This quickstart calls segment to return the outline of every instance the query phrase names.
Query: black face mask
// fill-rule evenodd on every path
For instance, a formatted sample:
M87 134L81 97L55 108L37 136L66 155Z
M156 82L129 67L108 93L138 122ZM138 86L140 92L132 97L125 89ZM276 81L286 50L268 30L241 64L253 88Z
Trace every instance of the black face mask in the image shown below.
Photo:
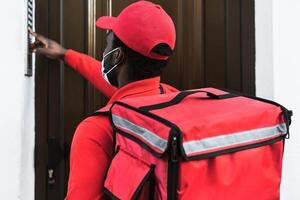
M112 53L116 51L120 51L121 49L121 47L118 47L108 52L107 54L103 55L102 66L102 73L103 79L107 81L110 84L116 87L118 87L117 74L114 70L120 63L114 64L111 63L112 59Z

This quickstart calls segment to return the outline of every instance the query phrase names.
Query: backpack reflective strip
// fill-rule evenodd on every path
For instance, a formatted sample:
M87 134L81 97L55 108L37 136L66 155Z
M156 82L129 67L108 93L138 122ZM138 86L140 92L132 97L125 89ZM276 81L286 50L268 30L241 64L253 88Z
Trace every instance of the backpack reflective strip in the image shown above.
M114 114L112 114L112 118L114 125L118 127L129 131L137 136L141 137L142 138L150 144L159 149L162 151L165 151L167 147L168 141L160 137L154 133L149 130L123 118Z
M238 145L246 143L250 143L255 142L259 140L265 140L280 136L285 134L287 130L285 122L281 124L278 124L274 126L250 130L223 135L215 137L205 138L206 139L195 140L183 143L183 147L187 155L197 153L207 152L208 151L224 147L230 147L228 146Z

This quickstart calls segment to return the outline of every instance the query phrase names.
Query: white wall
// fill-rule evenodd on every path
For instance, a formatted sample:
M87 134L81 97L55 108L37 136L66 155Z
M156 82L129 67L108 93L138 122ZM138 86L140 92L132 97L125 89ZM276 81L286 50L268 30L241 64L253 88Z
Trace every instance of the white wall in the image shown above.
M300 67L300 21L300 0L256 0L256 85L257 95L265 97L273 97L274 100L293 110L294 114L291 129L291 137L286 143L283 167L283 175L281 189L281 199L286 200L300 200L299 186L300 180L300 118Z
M273 12L272 5L272 0L255 0L255 19L256 36L255 37L256 43L256 95L262 97L269 99L273 99L273 53L273 46L272 23L272 17Z
M273 11L273 34L274 40L273 45L274 81L274 99L287 106L294 111L293 123L291 129L291 139L287 141L284 160L284 164L282 188L282 199L295 200L299 200L300 198L299 186L300 180L300 100L300 53L299 49L300 49L300 1L298 0L274 0Z
M0 58L1 62L0 95L0 137L0 157L1 161L0 168L0 199L11 200L19 199L30 200L34 199L34 169L33 165L34 145L34 78L28 78L24 76L24 72L26 60L26 9L26 1L22 0L9 0L2 3L0 7L0 20L1 24L0 39Z

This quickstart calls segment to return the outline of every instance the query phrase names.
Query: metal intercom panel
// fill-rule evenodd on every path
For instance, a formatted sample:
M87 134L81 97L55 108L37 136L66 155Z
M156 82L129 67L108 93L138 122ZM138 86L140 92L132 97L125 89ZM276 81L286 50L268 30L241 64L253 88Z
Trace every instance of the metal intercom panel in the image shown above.
M29 76L28 77L32 76L33 72L34 56L30 50L30 45L33 44L34 40L34 37L28 33L30 32L28 30L27 33L28 46L27 59L27 65L25 71L25 76ZM27 28L33 31L34 31L34 0L28 0L27 7Z

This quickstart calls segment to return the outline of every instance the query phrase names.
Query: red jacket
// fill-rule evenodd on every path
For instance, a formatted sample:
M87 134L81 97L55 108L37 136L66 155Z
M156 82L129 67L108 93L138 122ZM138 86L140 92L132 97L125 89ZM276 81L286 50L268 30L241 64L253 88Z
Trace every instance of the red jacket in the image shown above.
M66 200L85 200L106 199L103 190L104 179L110 162L113 155L113 133L108 118L104 115L98 115L89 117L82 121L78 126L74 135L71 148L70 163L70 172ZM82 54L72 50L67 50L65 57L65 62L77 71L88 80L100 91L106 96L110 98L110 100L107 105L111 104L112 102L123 98L153 95L161 93L160 85L162 85L163 90L165 93L178 91L176 89L166 84L160 83L160 77L156 77L130 83L118 89L108 84L101 76L101 62L98 61L84 54Z

